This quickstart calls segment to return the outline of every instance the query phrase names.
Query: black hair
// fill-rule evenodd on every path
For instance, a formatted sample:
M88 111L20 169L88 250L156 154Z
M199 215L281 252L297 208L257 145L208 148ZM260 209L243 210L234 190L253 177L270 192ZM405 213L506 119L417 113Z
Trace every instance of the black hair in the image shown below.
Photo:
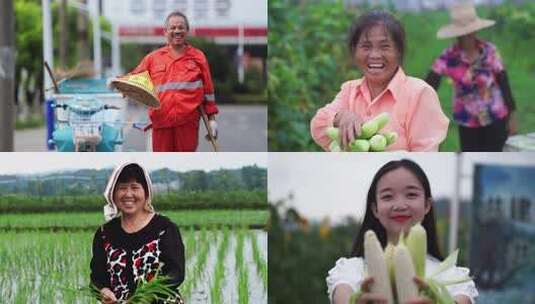
M417 163L407 159L403 159L395 161L391 161L382 166L377 172L374 177L371 184L367 195L366 210L363 222L353 244L352 256L363 257L364 253L363 247L364 243L364 235L366 231L373 230L384 248L387 242L386 230L373 213L372 208L376 207L376 199L377 185L380 179L387 173L399 168L404 168L412 172L422 185L424 189L425 199L430 201L432 197L429 181L425 173ZM433 204L431 204L430 211L425 215L421 224L426 231L427 239L427 253L440 260L443 259L438 246L435 218L433 208Z
M145 192L145 195L148 196L149 194L148 189L148 185L147 181L145 177L144 171L139 164L133 163L124 167L120 173L117 179L115 186L120 183L126 183L130 181L135 180L136 182L141 184Z
M168 15L165 20L165 27L167 30L169 19L172 17L181 17L184 19L186 26L187 30L190 30L189 23L187 16L183 13L181 11L175 10Z
M395 44L399 54L399 59L400 65L403 61L406 47L405 32L404 28L400 21L396 19L393 15L385 11L373 10L362 15L355 20L350 28L348 40L348 47L353 57L354 54L361 35L364 34L372 27L379 24L383 25L387 32L391 37Z

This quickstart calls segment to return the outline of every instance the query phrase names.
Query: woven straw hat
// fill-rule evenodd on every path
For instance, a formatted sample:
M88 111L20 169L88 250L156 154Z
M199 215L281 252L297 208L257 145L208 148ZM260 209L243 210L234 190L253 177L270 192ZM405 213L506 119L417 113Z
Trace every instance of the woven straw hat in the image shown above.
M148 71L146 71L141 73L123 76L112 80L110 85L114 87L126 96L138 102L148 106L158 108L160 105L156 92Z
M437 33L437 38L442 39L458 37L466 35L477 31L494 25L496 21L478 18L475 8L473 4L468 2L452 5L449 10L450 14L450 23L440 28Z

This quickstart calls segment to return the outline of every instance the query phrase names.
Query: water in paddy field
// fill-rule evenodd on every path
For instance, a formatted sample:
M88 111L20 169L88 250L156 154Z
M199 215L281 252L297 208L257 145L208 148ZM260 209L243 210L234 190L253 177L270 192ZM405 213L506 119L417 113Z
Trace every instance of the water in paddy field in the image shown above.
M267 289L256 268L256 265L254 261L251 240L255 238L262 257L267 264L267 232L259 230L251 230L247 231L253 236L246 235L244 239L244 260L248 273L248 291L249 303L267 303ZM211 303L210 290L213 285L215 269L217 262L217 251L223 238L223 232L215 232L215 242L213 237L208 237L208 241L211 242L207 261L202 274L192 291L190 296L186 299L188 303ZM223 282L221 287L222 303L238 303L238 279L236 268L237 233L231 232L227 251L225 255L224 269L225 269ZM187 260L187 271L193 268L194 263L198 260L195 253L189 262ZM188 279L196 279L191 277Z
M93 298L81 294L75 289L89 285L89 265L93 232L61 233L35 233L6 233L0 236L0 273L0 303L30 303L34 304L47 303L71 303L76 304L95 303ZM186 248L186 253L192 252L191 257L186 259L186 280L196 280L190 296L186 298L187 303L212 303L210 292L213 285L218 249L223 239L223 231L207 231L207 239L203 242L199 238L200 232L188 232L183 235L186 241L188 233L194 233L195 242L190 243L191 248ZM257 270L252 249L252 238L256 240L261 259L267 264L267 232L259 230L244 231L243 262L246 266L249 303L267 303L267 289ZM231 230L224 260L224 273L221 288L222 303L238 303L238 280L236 266L237 230ZM197 261L202 243L208 244L207 259L199 278L193 278L193 267ZM3 248L2 244L10 244Z
M245 253L244 255L246 264L248 265L249 275L248 275L250 295L249 302L252 303L267 303L267 286L264 286L264 283L258 271L255 263L253 257L253 251L252 247L251 238L247 237L245 241L245 245L244 247ZM262 231L253 232L253 238L255 238L259 248L265 261L268 262L265 258L267 255L267 246L265 247L265 251L261 247L260 243L265 243L261 240L265 240L266 246L267 244L267 233ZM265 257L263 253L265 253Z

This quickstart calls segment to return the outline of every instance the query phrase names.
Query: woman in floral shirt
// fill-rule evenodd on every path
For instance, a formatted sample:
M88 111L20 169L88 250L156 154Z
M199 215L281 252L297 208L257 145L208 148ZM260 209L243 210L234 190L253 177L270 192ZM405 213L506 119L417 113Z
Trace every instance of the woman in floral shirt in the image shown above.
M503 147L508 135L516 133L515 103L511 93L506 72L496 47L491 43L477 38L475 32L484 28L492 26L495 22L478 18L474 6L470 4L465 3L452 6L450 10L451 23L438 30L437 38L457 38L457 42L443 51L433 64L432 69L427 76L426 81L436 89L440 86L441 75L445 75L452 79L454 88L453 107L453 119L459 126L460 142L462 151L502 151Z

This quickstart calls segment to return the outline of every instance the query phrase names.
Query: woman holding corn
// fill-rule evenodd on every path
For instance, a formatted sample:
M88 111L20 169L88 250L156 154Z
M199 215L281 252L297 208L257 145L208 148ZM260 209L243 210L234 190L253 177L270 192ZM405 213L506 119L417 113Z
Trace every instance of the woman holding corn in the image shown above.
M386 112L390 114L390 120L383 129L386 132L396 132L398 137L394 143L388 146L387 150L430 151L437 151L447 133L449 120L442 111L436 92L424 81L406 75L401 67L405 51L405 33L402 24L390 14L382 11L371 11L359 17L350 29L349 40L349 48L352 56L363 76L361 79L348 81L342 85L341 90L332 102L317 111L310 124L312 139L325 150L329 150L330 139L325 130L333 126L340 129L340 147L346 151L351 142L360 136L362 124L381 113Z
M393 303L388 295L371 291L374 284L382 284L384 280L389 280L388 275L386 278L372 277L366 274L370 267L364 263L364 240L366 231L373 231L376 235L383 248L388 244L396 244L402 232L407 232L411 227L420 222L426 233L427 254L424 265L426 277L438 268L442 257L439 250L437 241L430 184L423 170L414 162L406 159L387 163L377 171L373 179L367 195L367 205L364 220L355 241L351 258L340 258L336 263L335 267L330 270L326 279L330 299L332 303L347 304L353 292L361 292L355 303ZM459 281L464 278L463 283L448 285L446 289L457 304L471 304L478 295L474 282L468 278L469 269L453 265L433 279L445 281ZM429 298L418 294L402 304L414 304L433 303ZM413 280L418 289L426 289L426 284L422 278L417 276L406 279Z
M137 163L127 163L120 166L112 173L104 194L107 202L104 208L104 214L107 222L96 231L93 242L93 255L91 261L91 281L93 285L99 292L99 298L103 304L124 303L135 294L136 290L141 284L149 282L159 276L166 276L167 293L173 293L166 303L183 303L178 292L178 286L183 282L185 275L184 247L180 233L176 225L167 218L156 213L151 203L152 192L150 178L147 171Z

